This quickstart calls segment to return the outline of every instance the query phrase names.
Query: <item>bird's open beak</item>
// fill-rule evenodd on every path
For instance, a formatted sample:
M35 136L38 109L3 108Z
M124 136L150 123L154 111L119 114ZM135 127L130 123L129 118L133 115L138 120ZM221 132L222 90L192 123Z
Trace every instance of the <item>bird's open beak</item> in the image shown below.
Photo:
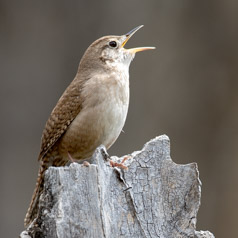
M140 26L139 26L135 28L126 34L125 33L126 38L122 44L121 47L124 47L127 42L132 36L133 34L141 28L144 26L142 25ZM139 47L135 48L127 49L127 51L129 51L133 53L137 53L136 52L148 50L155 49L155 47Z

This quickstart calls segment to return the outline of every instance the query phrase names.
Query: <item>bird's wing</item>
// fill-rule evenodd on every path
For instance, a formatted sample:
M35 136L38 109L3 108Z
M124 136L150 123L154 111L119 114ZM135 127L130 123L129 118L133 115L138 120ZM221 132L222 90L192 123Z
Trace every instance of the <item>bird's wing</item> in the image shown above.
M39 155L38 160L41 160L52 147L61 137L64 134L68 127L78 114L81 110L82 106L82 99L80 96L80 91L82 88L82 83L74 80L68 87L63 94L56 105L51 114L44 128L41 140L41 147Z

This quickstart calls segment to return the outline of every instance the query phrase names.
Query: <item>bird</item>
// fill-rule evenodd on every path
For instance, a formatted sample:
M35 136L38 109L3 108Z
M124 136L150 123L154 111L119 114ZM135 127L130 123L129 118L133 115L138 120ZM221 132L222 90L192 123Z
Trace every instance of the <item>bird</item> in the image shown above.
M47 168L51 166L65 166L73 157L73 160L80 161L90 158L94 152L96 148L102 144L109 149L119 136L124 126L128 110L129 100L129 66L134 57L137 52L154 49L156 47L140 47L128 49L124 48L127 42L137 30L144 26L140 25L126 34L118 36L112 35L102 37L92 43L87 49L82 57L75 77L63 93L50 115L42 134L40 151L38 159L40 163L36 185L35 189L32 196L31 202L24 220L24 224L26 227L33 222L37 215L40 194L42 193L44 180L44 174Z

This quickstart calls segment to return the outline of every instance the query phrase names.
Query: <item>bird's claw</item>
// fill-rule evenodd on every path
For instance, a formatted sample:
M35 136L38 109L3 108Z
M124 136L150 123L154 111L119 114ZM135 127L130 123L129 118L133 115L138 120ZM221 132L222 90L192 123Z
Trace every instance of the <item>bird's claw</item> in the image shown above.
M129 160L130 156L125 156L121 162L119 163L112 160L107 152L104 148L101 148L101 153L105 161L109 161L111 167L116 167L121 168L125 170L129 169L128 168L128 167L124 165L124 163L128 158Z
M115 162L111 160L110 161L110 166L113 167L118 167L124 169L124 170L128 170L128 167L124 165L124 163L128 158L129 160L130 156L125 156L121 162L119 163Z

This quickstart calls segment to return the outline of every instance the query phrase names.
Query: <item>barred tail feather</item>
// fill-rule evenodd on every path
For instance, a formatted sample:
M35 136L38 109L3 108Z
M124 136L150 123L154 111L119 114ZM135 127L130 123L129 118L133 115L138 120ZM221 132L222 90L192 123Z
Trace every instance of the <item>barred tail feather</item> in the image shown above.
M33 221L36 216L38 211L39 199L41 193L43 189L44 179L44 173L47 168L46 166L42 165L41 165L38 172L38 176L35 189L33 193L29 208L28 208L24 221L24 226L26 227Z

